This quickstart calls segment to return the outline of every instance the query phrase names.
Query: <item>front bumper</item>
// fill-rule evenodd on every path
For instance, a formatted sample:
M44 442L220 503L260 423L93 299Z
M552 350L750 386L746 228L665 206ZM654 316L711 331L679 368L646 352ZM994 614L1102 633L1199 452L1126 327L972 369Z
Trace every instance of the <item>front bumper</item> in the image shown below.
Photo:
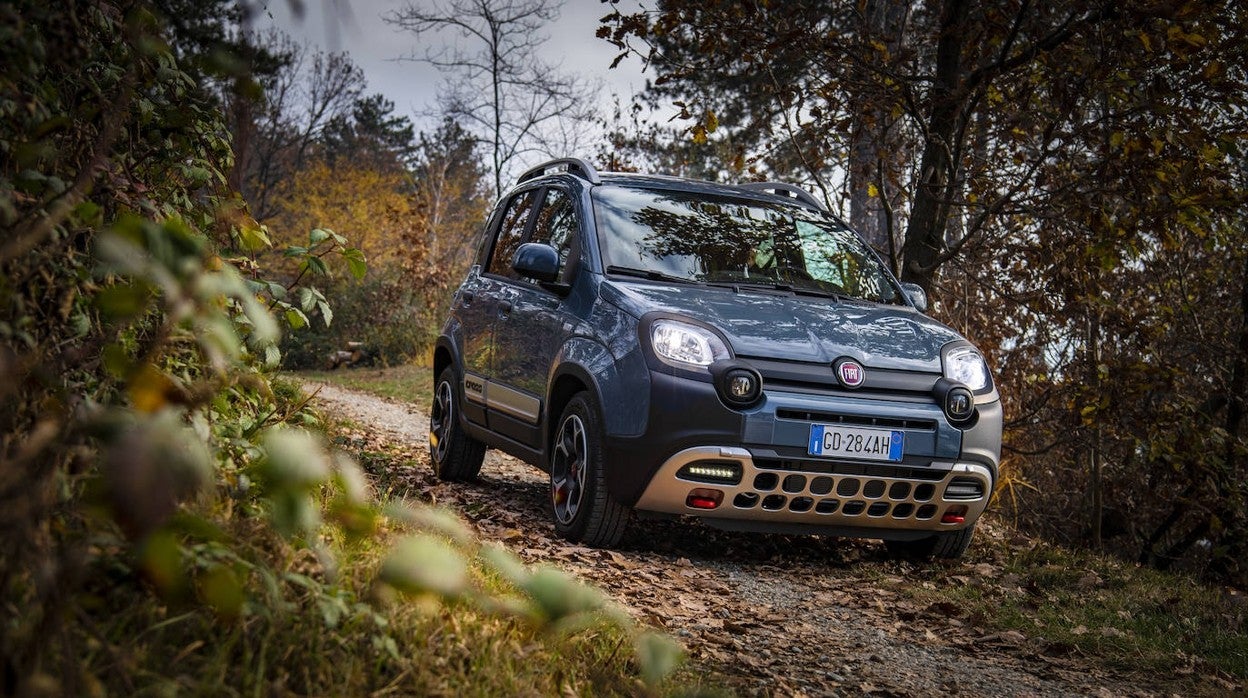
M646 431L639 437L608 439L609 477L615 498L642 511L700 516L709 524L726 528L898 539L911 539L972 525L988 506L997 475L1002 417L999 399L978 404L978 417L970 428L951 426L932 397L920 395L818 394L770 388L761 403L747 410L733 410L722 404L710 383L652 372L650 414ZM807 454L811 423L834 423L904 430L906 447L901 463L817 457ZM680 473L683 467L698 462L737 469L739 477L727 484ZM690 500L693 490L710 490L721 499L714 508Z
M821 473L758 467L751 452L743 447L689 447L670 457L659 469L635 506L640 510L674 514L688 514L706 518L754 522L752 526L725 526L732 528L802 532L825 531L836 534L860 534L878 530L878 537L909 538L889 533L908 531L933 532L961 529L974 523L986 508L992 492L993 474L986 465L970 462L933 462L924 469L861 464L859 473ZM725 484L680 473L684 467L702 462L722 467L735 463L741 474L738 484ZM690 497L696 490L705 501L707 491L723 493L720 505L710 509L691 506Z

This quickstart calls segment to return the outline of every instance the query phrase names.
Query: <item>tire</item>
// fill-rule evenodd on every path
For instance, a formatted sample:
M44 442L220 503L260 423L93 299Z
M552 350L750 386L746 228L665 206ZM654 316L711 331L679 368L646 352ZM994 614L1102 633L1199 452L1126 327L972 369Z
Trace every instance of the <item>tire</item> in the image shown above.
M923 560L939 559L957 560L963 557L973 537L975 524L959 530L939 533L926 538L908 541L885 541L886 549L895 557Z
M586 391L574 395L562 412L549 453L551 496L555 529L560 536L570 541L596 547L613 547L622 538L630 517L630 509L614 500L608 492L605 479L605 465L602 444L602 429L599 414Z
M470 481L476 477L481 467L486 447L483 443L466 434L459 419L457 377L453 367L447 367L440 374L435 386L433 402L430 411L430 458L435 474L440 480L452 482Z

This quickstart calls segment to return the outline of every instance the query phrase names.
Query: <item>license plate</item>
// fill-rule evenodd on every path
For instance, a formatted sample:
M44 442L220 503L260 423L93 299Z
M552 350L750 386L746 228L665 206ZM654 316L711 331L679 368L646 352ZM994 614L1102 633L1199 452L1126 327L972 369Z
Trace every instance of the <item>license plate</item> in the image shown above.
M904 432L896 430L889 430L847 427L831 425L813 424L810 433L808 453L812 455L830 457L846 457L858 459L901 462L904 451Z

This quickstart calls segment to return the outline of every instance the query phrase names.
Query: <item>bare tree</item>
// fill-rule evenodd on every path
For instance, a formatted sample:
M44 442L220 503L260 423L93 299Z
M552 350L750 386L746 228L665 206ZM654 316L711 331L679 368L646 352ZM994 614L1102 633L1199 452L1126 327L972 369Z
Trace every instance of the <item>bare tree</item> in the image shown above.
M231 110L233 131L238 155L231 176L233 185L243 193L256 219L265 220L277 212L276 200L281 189L302 166L311 146L320 136L325 126L336 118L348 113L367 85L362 72L345 53L312 52L277 31L257 37L258 42L287 57L286 65L264 80L264 100L258 106L246 97L236 97Z
M439 0L419 6L413 3L384 17L389 23L420 37L448 32L457 36L454 45L406 58L429 63L448 76L440 97L442 112L456 120L487 147L496 191L501 191L504 175L516 160L533 151L556 156L557 151L578 145L582 125L588 124L593 115L594 87L582 79L561 73L558 67L537 58L536 51L549 38L541 32L542 27L557 18L560 5L538 0Z

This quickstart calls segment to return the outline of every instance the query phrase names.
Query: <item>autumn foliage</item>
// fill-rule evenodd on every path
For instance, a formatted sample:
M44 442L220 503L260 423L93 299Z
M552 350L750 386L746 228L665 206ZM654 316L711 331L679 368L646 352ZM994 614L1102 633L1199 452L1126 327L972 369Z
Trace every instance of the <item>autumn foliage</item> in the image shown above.
M609 15L598 34L658 68L648 101L676 103L688 125L686 143L668 147L688 167L732 179L797 178L847 213L903 279L922 284L936 300L933 313L977 341L992 357L1006 398L1007 444L996 508L1018 523L1056 538L1103 546L1161 568L1181 564L1221 579L1246 579L1248 428L1244 421L1248 352L1248 238L1245 234L1244 116L1248 107L1248 18L1239 4L1093 2L985 3L973 0L747 3L670 1L655 13Z

